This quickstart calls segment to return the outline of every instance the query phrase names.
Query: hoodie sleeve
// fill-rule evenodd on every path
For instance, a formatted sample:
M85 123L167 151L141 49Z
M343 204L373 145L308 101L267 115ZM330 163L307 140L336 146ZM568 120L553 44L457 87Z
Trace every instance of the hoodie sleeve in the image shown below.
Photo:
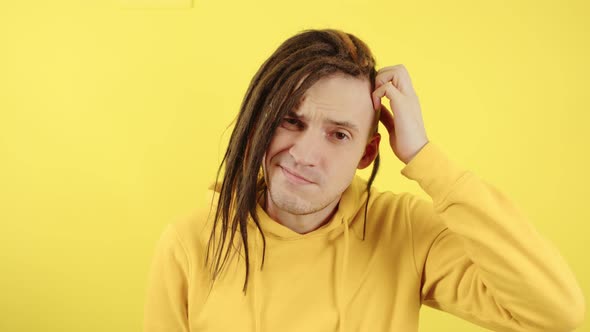
M553 245L539 235L532 225L510 200L493 186L455 164L435 145L429 141L420 151L401 171L404 176L418 182L421 187L432 199L432 203L413 195L408 196L407 220L410 224L417 273L421 283L421 299L423 304L449 313L494 331L572 331L582 323L585 313L585 304L582 292L570 268Z
M149 272L144 310L144 332L189 332L187 310L188 298L189 262L186 251L173 224L169 224L163 232L157 244Z

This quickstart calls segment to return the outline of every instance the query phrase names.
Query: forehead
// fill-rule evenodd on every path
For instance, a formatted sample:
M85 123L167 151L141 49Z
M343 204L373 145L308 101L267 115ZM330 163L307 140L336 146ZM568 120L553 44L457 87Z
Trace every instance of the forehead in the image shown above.
M339 73L321 79L312 85L305 93L299 103L299 106L294 113L298 116L303 117L312 121L320 121L324 123L347 123L346 127L355 128L361 132L369 131L374 117L373 102L371 96L371 85L367 79L363 78L357 78Z
M374 111L371 96L371 85L367 79L357 78L342 74L336 74L320 79L306 91L302 99L300 108L297 113L303 113L316 110L329 112L331 116L343 116L350 117L350 120L355 119L361 120L366 117L369 121Z

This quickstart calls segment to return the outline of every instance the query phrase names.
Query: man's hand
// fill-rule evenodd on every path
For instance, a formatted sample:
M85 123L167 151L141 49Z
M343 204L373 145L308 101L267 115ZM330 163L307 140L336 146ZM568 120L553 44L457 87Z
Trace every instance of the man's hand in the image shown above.
M421 149L429 141L425 130L419 101L410 80L409 73L402 64L383 68L378 71L376 77L376 88L372 95L374 107L376 109L381 108L380 115L380 120L386 128L389 134L390 145L395 155L407 165L412 159ZM382 96L386 96L390 102L390 107L394 114L386 108L381 102Z

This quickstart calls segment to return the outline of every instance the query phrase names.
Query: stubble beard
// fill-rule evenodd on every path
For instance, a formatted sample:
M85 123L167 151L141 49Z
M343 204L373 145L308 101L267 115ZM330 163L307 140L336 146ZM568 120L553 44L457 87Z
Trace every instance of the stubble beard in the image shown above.
M272 186L269 188L270 198L276 207L286 212L296 215L308 215L320 211L328 206L337 196L332 197L326 195L322 195L317 199L309 198L311 199L305 199L301 196L305 194L300 192L300 194L290 191L288 187L280 186L276 187Z

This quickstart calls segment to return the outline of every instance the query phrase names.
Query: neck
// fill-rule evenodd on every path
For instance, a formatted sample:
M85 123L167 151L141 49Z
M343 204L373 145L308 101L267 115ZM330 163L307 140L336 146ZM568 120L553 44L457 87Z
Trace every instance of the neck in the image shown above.
M321 210L309 214L301 215L296 215L280 209L275 205L270 197L268 189L265 196L264 210L273 220L300 234L305 234L313 231L328 223L336 211L340 198L340 197Z

